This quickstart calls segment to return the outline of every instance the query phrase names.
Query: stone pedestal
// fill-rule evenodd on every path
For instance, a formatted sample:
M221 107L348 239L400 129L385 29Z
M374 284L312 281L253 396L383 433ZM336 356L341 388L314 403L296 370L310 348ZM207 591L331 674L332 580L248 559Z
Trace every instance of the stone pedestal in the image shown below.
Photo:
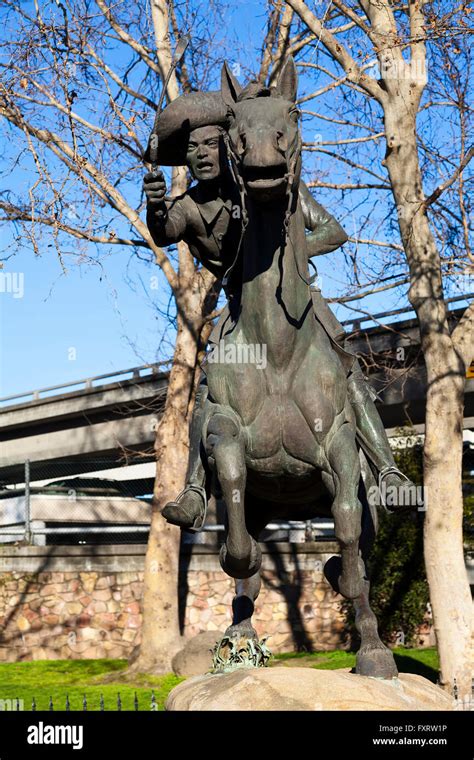
M232 673L195 676L174 688L166 701L166 709L170 711L253 711L264 710L319 711L324 710L403 711L444 711L454 709L451 697L431 682L421 676L412 674L400 674L399 678L388 681L352 674L346 670L328 671L302 667L273 667L271 668L241 669Z

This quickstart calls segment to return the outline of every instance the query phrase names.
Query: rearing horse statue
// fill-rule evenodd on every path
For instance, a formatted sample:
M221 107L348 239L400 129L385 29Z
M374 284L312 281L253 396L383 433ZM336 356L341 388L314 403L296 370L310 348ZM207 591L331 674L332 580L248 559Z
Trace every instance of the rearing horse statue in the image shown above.
M363 489L354 415L347 393L346 373L326 333L314 316L308 276L305 225L298 195L301 167L301 140L296 102L297 78L295 63L290 57L284 66L274 90L256 86L243 91L225 65L222 77L222 97L229 110L228 147L235 177L241 189L245 212L238 264L230 275L240 281L231 307L233 326L223 335L218 355L210 356L206 369L209 390L202 434L203 446L227 507L227 530L220 558L224 571L237 580L233 623L226 636L255 638L251 617L260 586L261 552L258 543L259 534L272 519L306 519L333 516L342 557L333 557L324 570L334 589L354 602L361 644L357 660L358 674L391 678L398 675L391 651L379 639L375 617L368 603L369 586L363 563L376 529L376 509L359 497ZM225 360L248 346L259 346L265 353L265 366Z

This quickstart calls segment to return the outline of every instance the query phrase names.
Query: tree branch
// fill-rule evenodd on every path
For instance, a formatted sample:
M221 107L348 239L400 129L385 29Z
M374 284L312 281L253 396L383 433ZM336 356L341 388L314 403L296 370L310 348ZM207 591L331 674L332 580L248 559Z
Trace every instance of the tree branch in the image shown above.
M317 180L306 182L308 187L320 187L341 190L351 190L372 189L391 190L390 186L385 184L357 183L359 184L347 183L334 183L324 182Z
M171 66L173 58L171 46L169 6L167 0L151 0L151 8L157 54L160 67L163 84ZM186 244L181 240L178 244L179 270L178 280L181 288L186 281L190 283L195 273L195 262ZM187 173L185 167L173 167L171 189L172 195L181 195L187 190ZM179 86L175 70L168 81L167 95L170 102L180 95Z
M474 145L467 152L457 169L449 179L433 191L429 197L425 199L422 205L426 209L436 201L446 189L448 189L456 180L474 156Z
M349 237L348 242L352 242L356 244L361 244L374 245L380 247L390 248L398 251L403 252L404 250L403 245L399 244L375 240L371 239L367 239L355 238Z
M461 357L466 368L469 366L474 359L474 300L466 310L452 333L452 337L453 343L457 352Z
M266 84L268 75L273 59L273 51L277 36L282 4L282 0L277 0L272 11L271 9L267 31L263 44L261 58L261 64L258 79L262 84Z
M342 155L320 148L317 145L312 147L304 148L309 152L320 152L324 154L328 155L338 160L347 164L353 168L358 169L367 173L384 183L384 186L390 187L388 183L385 182L385 178L368 168L349 159Z
M151 58L146 49L146 48L133 38L129 33L124 30L112 14L111 10L103 0L96 0L97 5L111 26L115 31L121 40L132 48L150 68L153 71L163 77L163 72L160 66ZM166 71L164 73L166 76Z
M399 287L406 284L410 282L410 277L408 276L404 278L393 283L390 283L383 286L377 288L373 288L367 291L350 296L346 296L339 298L327 299L329 303L336 303L343 304L351 302L356 300L360 300L368 296L384 291Z
M424 40L425 34L425 23L423 11L425 0L412 0L409 4L410 26L410 42L411 60L410 64L412 71L412 76L415 77L423 73L424 77L420 84L426 84L426 73L421 70L425 67L426 59L426 48Z
M31 212L3 201L0 201L0 207L6 214L0 221L22 221L41 224L46 226L53 227L78 239L82 239L94 243L142 247L150 249L150 245L142 239L130 239L118 237L112 232L107 236L99 236L82 229L67 224L55 217L47 217L43 215L39 216Z
M384 132L372 135L354 138L350 138L333 141L311 142L303 142L303 149L309 149L319 146L333 146L346 144L361 143L379 139L384 136Z
M56 134L46 129L39 129L24 119L19 110L7 106L0 101L0 115L2 115L16 127L27 133L42 143L58 157L67 167L81 178L85 179L84 171L92 178L93 182L88 183L92 190L98 194L100 198L110 204L113 208L126 217L137 231L149 245L155 256L157 263L162 269L171 287L175 291L178 287L178 278L170 261L162 249L155 245L146 225L140 218L137 212L130 207L116 188L107 180L103 174L84 157L76 154L72 148Z
M44 87L38 82L29 76L28 72L22 72L23 77L31 82L31 83L42 95L48 99L48 102L37 100L23 93L11 91L17 98L32 102L43 107L50 107L54 108L85 128L99 135L109 142L114 142L121 147L127 150L136 158L140 160L143 152L140 145L138 150L136 150L118 135L116 135L89 121L59 101ZM18 70L16 66L11 68Z
M332 0L332 4L337 8L348 18L350 18L354 25L356 25L363 30L366 35L370 37L371 35L371 30L366 24L361 17L356 14L354 10L345 5L344 3L339 0ZM334 33L334 29L330 31Z
M360 68L348 51L310 10L303 0L286 0L287 4L291 6L301 19L322 43L332 57L336 60L346 73L349 81L361 87L381 104L385 99L385 93L376 81L362 72Z
M156 103L146 96L135 90L122 80L113 70L97 53L91 46L87 44L86 49L89 55L95 60L99 67L101 69L125 92L148 106L154 111L156 111Z

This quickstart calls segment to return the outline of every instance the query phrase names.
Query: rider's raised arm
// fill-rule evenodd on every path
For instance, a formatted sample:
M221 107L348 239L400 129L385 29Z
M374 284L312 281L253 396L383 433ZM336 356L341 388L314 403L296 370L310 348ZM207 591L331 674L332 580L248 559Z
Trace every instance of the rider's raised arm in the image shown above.
M186 211L186 206L181 197L172 199L168 198L164 199L162 206L158 209L151 206L147 206L147 225L156 244L160 246L167 246L179 242L185 238L188 225L188 221Z
M173 244L181 240L185 237L188 221L186 210L186 201L185 196L174 198L166 198L166 185L162 171L155 171L144 176L143 186L147 199L147 225L156 244L160 246L165 246Z
M334 217L315 200L309 190L305 183L301 181L300 184L299 194L305 222L305 226L309 233L306 238L309 258L316 255L330 252L337 249L347 241L348 237L344 230Z

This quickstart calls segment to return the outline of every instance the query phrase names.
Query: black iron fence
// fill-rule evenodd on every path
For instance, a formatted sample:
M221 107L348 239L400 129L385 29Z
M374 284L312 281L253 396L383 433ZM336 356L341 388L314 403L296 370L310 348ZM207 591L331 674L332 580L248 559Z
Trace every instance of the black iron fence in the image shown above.
M474 711L474 678L472 684L472 692L470 697L462 699L458 696L457 684L454 682L453 697L453 710L458 711ZM152 690L150 699L145 702L144 697L140 699L136 691L134 694L133 703L133 711L159 711L159 706L154 691ZM116 711L121 712L124 708L122 698L120 692L117 692L116 696L112 704L109 697L106 701L102 692L99 696L98 711ZM57 699L55 704L52 696L49 697L48 707L48 711L64 711L69 712L72 710L69 696L67 693L62 704ZM24 711L25 707L23 700L18 697L13 700L8 700L8 706L2 708L3 710L14 711ZM84 693L82 700L82 711L96 710L96 703ZM34 712L38 710L37 702L34 696L31 703L31 711Z
M121 711L125 709L120 692L117 692L113 702L100 693L98 703L93 701L93 697L88 697L84 692L82 700L82 711L95 710L98 706L98 711ZM154 691L152 689L150 698L145 699L145 697L135 692L133 700L133 711L158 711L159 707ZM68 712L72 710L69 694L66 694L63 702L54 701L52 696L49 697L47 710L51 712L54 711L64 711ZM24 700L17 697L13 700L2 700L1 711L25 711L25 705ZM33 697L31 703L31 711L36 712L38 709L37 699Z

